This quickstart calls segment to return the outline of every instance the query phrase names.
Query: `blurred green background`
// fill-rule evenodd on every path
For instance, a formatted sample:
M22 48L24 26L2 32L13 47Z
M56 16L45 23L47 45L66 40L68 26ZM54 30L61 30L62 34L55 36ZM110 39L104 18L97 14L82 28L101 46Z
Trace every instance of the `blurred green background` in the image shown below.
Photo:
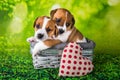
M37 0L0 0L0 63L0 79L30 79L51 80L58 80L56 79L63 80L73 80L73 79L77 80L81 79L92 80L102 79L100 80L108 80L112 79L116 80L120 79L120 0L68 0ZM34 70L32 64L32 59L31 55L29 51L29 43L26 42L26 38L27 38L34 35L33 24L36 17L45 15L49 16L51 10L53 6L58 5L69 10L74 16L75 18L75 24L76 28L80 30L84 35L86 37L90 39L95 41L96 45L96 47L94 51L94 58L93 62L95 66L95 70L90 74L84 77L70 78L61 78L57 76L58 72L58 69L52 69Z

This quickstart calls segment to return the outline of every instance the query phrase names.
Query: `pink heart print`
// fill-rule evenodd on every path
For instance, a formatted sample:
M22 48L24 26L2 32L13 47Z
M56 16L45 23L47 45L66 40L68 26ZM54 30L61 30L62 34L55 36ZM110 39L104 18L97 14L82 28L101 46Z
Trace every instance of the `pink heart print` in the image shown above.
M93 67L92 61L87 58L82 56L82 49L77 43L73 42L70 43L65 47L63 51L61 60L60 65L59 72L59 76L68 76L72 77L77 76L82 76L87 74L91 72L92 71L94 66Z

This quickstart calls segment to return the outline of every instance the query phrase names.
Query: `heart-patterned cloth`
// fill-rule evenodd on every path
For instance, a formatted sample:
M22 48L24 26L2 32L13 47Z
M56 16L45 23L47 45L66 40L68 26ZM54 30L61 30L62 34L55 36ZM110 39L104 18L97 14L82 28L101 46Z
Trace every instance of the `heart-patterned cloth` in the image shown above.
M87 74L91 72L92 71L94 66L93 67L92 61L87 58L82 56L82 49L77 43L73 42L70 43L65 47L63 51L61 60L60 65L59 72L59 76L68 76L72 77L77 76L82 76Z

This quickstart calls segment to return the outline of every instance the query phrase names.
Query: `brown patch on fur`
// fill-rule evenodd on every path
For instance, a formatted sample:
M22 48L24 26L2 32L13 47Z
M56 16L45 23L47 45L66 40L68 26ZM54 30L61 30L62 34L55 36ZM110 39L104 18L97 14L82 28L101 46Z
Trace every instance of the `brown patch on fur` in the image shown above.
M82 40L83 38L83 36L81 32L80 32L74 27L67 41L68 42L73 42L78 40Z
M44 41L43 41L45 45L49 46L50 47L54 46L58 44L62 43L60 40L48 39Z
M61 19L60 22L56 22L57 25L59 26L63 26L63 25L65 21L66 20L67 20L66 23L67 25L67 23L70 24L67 28L67 30L68 30L72 29L74 24L75 24L75 21L73 16L67 9L61 8L57 8L59 9L52 10L50 14L52 20L53 19L55 22L57 18L58 19ZM67 14L67 19L66 16L66 12Z
M67 41L68 42L80 40L84 39L83 38L83 37L82 33L77 30L74 26L75 22L75 20L72 14L66 9L62 8L57 8L59 9L52 10L50 14L52 19L55 21L57 20L55 19L61 19L61 20L59 23L55 23L59 26L63 26L63 25L65 21L66 19L67 21L65 22L71 24L67 27L67 31L72 30L72 31ZM67 13L67 20L66 17L66 11Z
M33 26L36 32L38 29L41 29L43 25L44 19L45 17L50 19L47 24L46 26L46 30L49 29L51 30L47 32L48 31L46 31L49 37L52 37L53 35L57 36L58 34L58 30L56 26L54 21L49 18L51 17L43 16L41 17L37 17L35 21L34 22L34 26ZM38 25L39 25L39 28L35 27Z
M49 29L51 30L48 32L47 32L49 37L52 37L53 35L58 36L58 30L56 26L54 21L53 20L49 20L46 26L46 30Z
M35 27L37 26L38 24L40 28L39 29L41 28L42 28L43 23L44 19L46 16L41 16L43 17L37 17L35 21L34 22L34 26L33 26L35 29L36 32L38 29L38 28Z

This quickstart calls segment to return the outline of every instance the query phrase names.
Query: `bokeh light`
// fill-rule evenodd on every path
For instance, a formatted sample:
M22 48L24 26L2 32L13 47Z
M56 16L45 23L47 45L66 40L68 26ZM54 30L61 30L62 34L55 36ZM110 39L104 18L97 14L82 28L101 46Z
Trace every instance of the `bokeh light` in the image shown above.
M8 33L9 32L14 34L15 33L20 33L24 28L24 22L23 22L27 15L27 6L25 2L23 2L16 4L16 6L14 7L13 14L13 19L11 21L10 25L8 29Z

